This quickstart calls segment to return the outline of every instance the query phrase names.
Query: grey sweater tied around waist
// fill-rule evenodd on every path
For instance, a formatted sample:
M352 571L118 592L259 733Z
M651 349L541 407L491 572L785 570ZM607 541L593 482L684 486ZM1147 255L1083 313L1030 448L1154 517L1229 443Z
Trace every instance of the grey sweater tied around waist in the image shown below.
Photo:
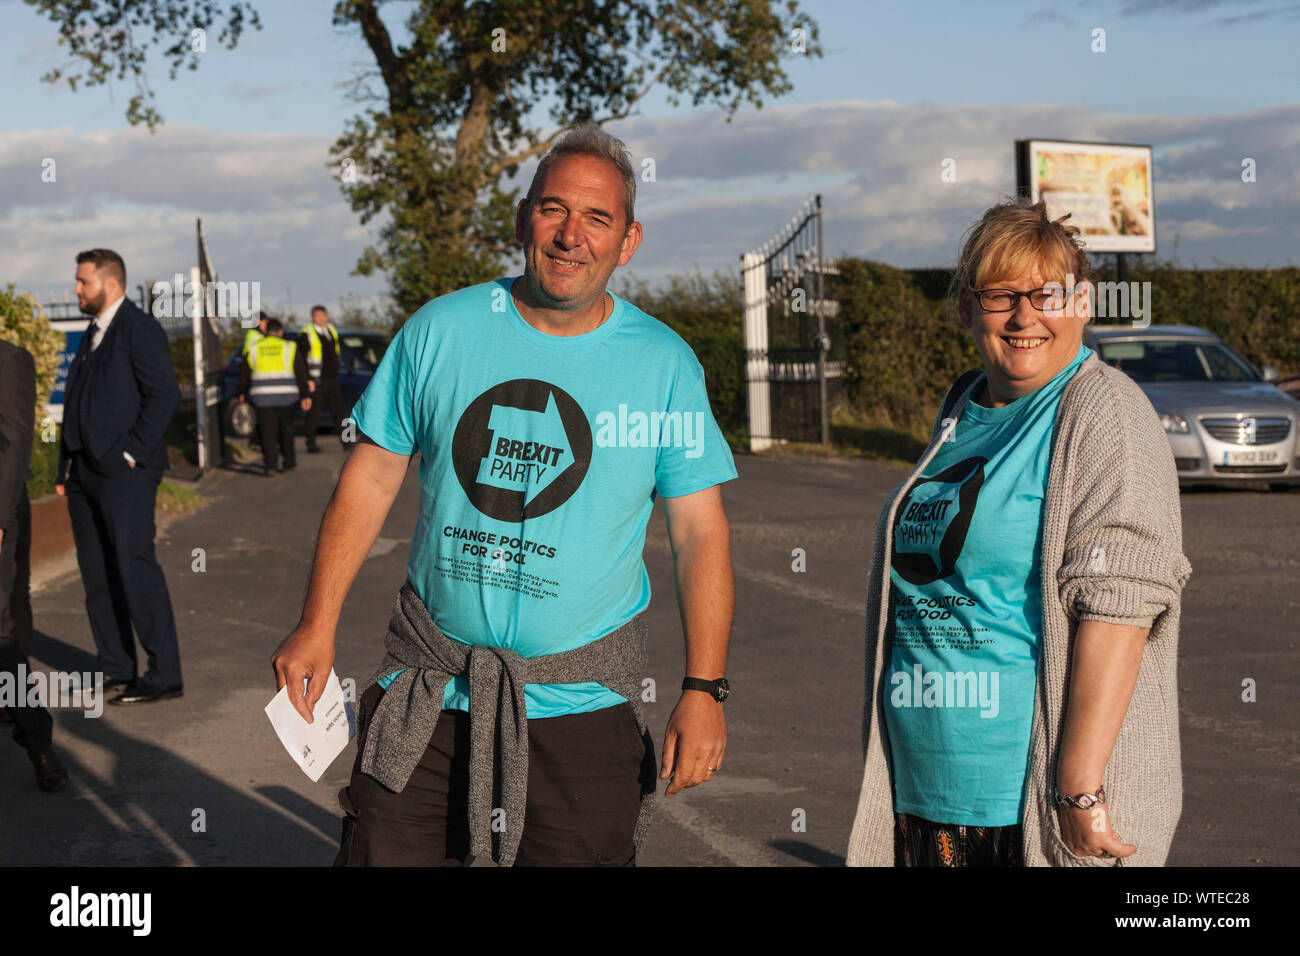
M644 614L582 648L528 659L506 648L465 644L445 636L409 582L401 588L385 641L386 654L369 687L381 677L402 668L358 731L362 771L396 793L403 789L428 746L441 712L446 685L454 675L468 674L470 690L470 772L468 810L472 855L488 855L499 864L512 866L521 839L526 803L529 752L525 692L525 683L554 684L597 681L631 702L638 729L651 748L647 723L639 703L638 677L647 662ZM652 785L643 795L634 838L638 849L649 826L656 791ZM504 810L504 828L493 828L493 810Z

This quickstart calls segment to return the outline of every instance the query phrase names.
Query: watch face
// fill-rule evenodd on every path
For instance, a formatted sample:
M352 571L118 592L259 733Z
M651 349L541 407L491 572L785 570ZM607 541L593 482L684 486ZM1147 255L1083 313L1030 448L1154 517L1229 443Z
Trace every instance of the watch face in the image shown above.
M726 700L729 695L729 682L725 679L720 679L715 682L716 696L719 702Z

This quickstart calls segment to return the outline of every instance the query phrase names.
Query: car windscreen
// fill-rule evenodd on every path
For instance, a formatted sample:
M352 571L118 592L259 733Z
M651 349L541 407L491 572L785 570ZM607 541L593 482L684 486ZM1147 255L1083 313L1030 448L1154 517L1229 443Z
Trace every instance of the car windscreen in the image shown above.
M1163 340L1100 341L1096 347L1102 359L1139 382L1205 382L1210 381L1251 382L1260 380L1253 368L1233 351L1222 344L1210 342Z
M340 340L342 361L350 364L353 372L373 372L377 367L387 347L387 342L379 337L356 335L341 335Z

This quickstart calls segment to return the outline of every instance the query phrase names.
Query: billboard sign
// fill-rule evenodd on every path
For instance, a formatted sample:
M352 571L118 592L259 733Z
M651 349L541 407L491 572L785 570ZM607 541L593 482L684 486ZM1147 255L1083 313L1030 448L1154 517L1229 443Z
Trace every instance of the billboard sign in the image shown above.
M1091 252L1123 252L1148 253L1156 251L1152 151L1150 146L1032 139L1016 141L1018 191L1036 201L1045 200L1049 217L1055 219L1070 213L1068 224L1079 227L1085 247Z
M64 334L64 344L59 353L59 362L54 386L46 405L46 413L55 423L61 423L65 396L65 390L69 368L78 350L82 336L90 324L90 320L84 317L79 319L53 319L49 322L54 329Z

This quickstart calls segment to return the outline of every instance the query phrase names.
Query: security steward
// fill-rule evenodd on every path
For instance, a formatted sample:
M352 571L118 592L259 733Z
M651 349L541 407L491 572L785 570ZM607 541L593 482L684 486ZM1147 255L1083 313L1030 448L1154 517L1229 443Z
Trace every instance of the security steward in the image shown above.
M267 334L253 346L239 373L240 400L250 402L257 411L263 449L264 475L269 476L296 467L292 426L295 402L306 411L312 406L306 365L302 352L294 341L286 341L283 337L283 326L277 319L270 319L267 324ZM283 454L283 466L279 465L281 450Z
M241 348L240 355L246 359L251 349L259 341L266 336L268 324L270 320L265 312L259 312L259 320L257 326L247 330Z
M247 363L250 351L256 343L266 336L266 332L270 317L264 311L259 311L259 318L256 326L247 330L240 348L239 356L243 364ZM260 431L255 425L252 435L253 443L260 446L262 442Z
M340 348L338 331L329 320L325 306L317 305L311 309L312 322L299 335L300 351L306 352L312 402L305 415L306 443L308 453L318 453L320 449L317 444L317 427L321 406L327 407L332 417L334 429L340 428L342 420L342 400L339 379L339 364Z

